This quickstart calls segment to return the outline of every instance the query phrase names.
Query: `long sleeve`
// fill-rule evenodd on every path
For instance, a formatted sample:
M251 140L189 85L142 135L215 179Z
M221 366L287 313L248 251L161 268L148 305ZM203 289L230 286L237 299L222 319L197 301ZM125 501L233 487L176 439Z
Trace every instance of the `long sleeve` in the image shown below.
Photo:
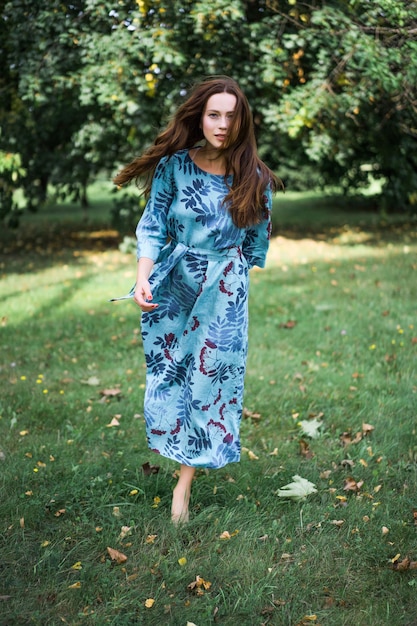
M137 258L146 257L156 261L160 251L166 243L167 237L167 216L169 208L175 195L175 185L173 180L171 163L168 157L164 157L159 163L154 174L150 195L142 216L137 226L136 232L137 242Z
M265 217L260 223L248 228L246 234L242 247L243 254L247 260L249 269L256 265L262 268L265 266L266 256L268 250L271 232L271 220L272 198L272 193L269 186L264 194L265 208Z

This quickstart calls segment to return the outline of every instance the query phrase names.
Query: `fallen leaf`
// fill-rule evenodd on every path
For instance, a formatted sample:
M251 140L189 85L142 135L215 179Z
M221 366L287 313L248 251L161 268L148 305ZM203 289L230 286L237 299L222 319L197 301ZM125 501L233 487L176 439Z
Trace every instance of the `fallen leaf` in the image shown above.
M76 570L80 570L82 569L82 565L81 561L78 561L72 565L71 568L71 569Z
M363 485L364 481L359 481L357 482L353 477L349 477L345 480L344 489L344 490L358 492Z
M107 424L107 427L116 427L120 425L120 424L119 420L115 417L114 416L109 424Z
M153 544L156 538L157 538L157 534L150 534L152 535L148 535L145 540L145 543L149 544Z
M269 453L269 456L278 456L278 449L276 446L273 451Z
M385 526L383 526L381 530L382 534L385 535L389 533L389 529Z
M371 425L366 423L363 423L362 426L362 431L365 436L374 430L374 426Z
M146 477L147 476L154 474L158 474L160 467L159 465L152 465L148 463L150 462L145 462L142 466L142 470Z
M82 383L85 384L92 386L96 386L100 384L100 380L99 378L95 376L91 376L86 380L81 380Z
M68 589L77 589L81 588L81 583L82 582L78 581L68 587Z
M186 557L182 557L178 559L178 562L180 566L185 566L187 562L187 561Z
M287 322L279 324L279 327L282 328L289 329L293 329L296 325L297 324L296 320L291 320L291 319L287 321Z
M339 436L341 443L345 446L347 445L359 443L362 439L363 436L361 432L357 432L355 436L354 434L354 437L350 431L346 431Z
M126 526L122 526L121 531L119 537L120 542L122 540L127 536L131 534L132 527Z
M331 522L330 523L338 527L341 527L345 522L345 520L331 520Z
M328 479L332 472L332 470L325 470L320 473L320 478L326 480Z
M155 599L151 598L148 598L145 602L145 607L149 609L150 608L152 608L155 602Z
M114 388L110 389L104 389L100 391L100 395L107 397L113 397L117 396L121 394L121 389L117 388Z
M309 495L317 492L315 485L309 481L297 475L292 476L293 482L286 485L279 489L277 493L279 497L291 498L297 501L303 500Z
M230 533L227 531L225 531L220 534L219 539L224 540L229 540L231 537Z
M310 448L309 444L303 439L302 438L299 442L300 450L300 455L304 457L305 458L310 459L314 457L314 455Z
M260 413L251 411L245 407L244 406L242 413L242 417L245 419L250 418L255 422L260 420L261 419L261 415Z
M116 561L117 564L121 564L127 561L127 556L117 550L110 548L112 547L107 547L107 551L111 559L111 560Z
M250 450L248 452L248 458L251 460L259 460L259 457L254 453Z
M310 420L302 420L299 425L303 433L307 436L313 439L319 438L320 434L319 430L323 423L323 422L314 418Z
M201 588L202 586L205 590L209 590L212 584L211 582L207 581L201 577L202 576L197 575L195 580L186 587L190 590L197 590Z

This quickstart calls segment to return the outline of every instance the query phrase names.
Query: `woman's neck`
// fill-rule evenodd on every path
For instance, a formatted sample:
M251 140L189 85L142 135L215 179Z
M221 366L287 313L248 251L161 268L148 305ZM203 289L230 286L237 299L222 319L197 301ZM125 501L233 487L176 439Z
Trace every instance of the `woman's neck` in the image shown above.
M198 167L212 174L224 175L226 170L226 164L222 151L215 148L211 148L206 146L203 146L192 150L192 158Z

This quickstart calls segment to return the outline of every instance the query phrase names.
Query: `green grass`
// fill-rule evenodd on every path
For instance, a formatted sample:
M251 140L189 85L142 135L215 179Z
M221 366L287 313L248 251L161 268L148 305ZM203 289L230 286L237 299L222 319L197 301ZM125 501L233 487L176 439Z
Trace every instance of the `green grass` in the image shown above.
M193 487L191 524L176 531L168 520L175 465L147 450L141 409L145 374L137 310L132 303L107 303L108 298L126 292L134 278L134 258L117 251L118 234L111 234L107 216L80 225L65 209L61 220L31 216L13 240L6 240L0 289L1 345L0 368L0 625L179 625L244 625L415 626L417 622L417 570L393 571L391 561L397 554L417 562L417 449L416 432L417 240L413 222L352 210L333 201L286 196L275 216L275 233L266 270L251 272L250 339L245 405L255 416L242 420L242 445L258 458L243 452L241 463L216 471L198 473ZM301 503L283 500L275 494L296 473L314 482L318 491ZM301 454L299 421L319 415L324 422L319 439L303 438L309 448ZM343 445L341 433L361 434L364 422L375 429L355 443ZM212 584L199 595L187 588L198 576ZM119 566L110 560L107 546L126 554L128 560ZM160 466L159 473L145 476L141 467L146 461ZM344 490L347 478L364 482L357 492ZM102 390L120 388L120 395L102 396ZM120 540L122 526L131 526L131 534ZM232 535L229 540L219 539L224 530ZM146 599L156 600L152 608L145 608ZM116 416L120 426L108 426Z

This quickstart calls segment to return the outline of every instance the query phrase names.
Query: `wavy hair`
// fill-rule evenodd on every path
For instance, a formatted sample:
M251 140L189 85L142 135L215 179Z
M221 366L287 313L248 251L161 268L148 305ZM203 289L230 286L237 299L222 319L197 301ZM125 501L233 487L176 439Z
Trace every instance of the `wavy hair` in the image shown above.
M232 182L224 201L230 212L235 225L242 228L258 223L265 218L265 191L269 185L273 191L283 187L282 183L258 156L252 114L247 100L236 81L226 76L210 76L195 86L187 100L180 105L167 127L157 136L153 143L145 152L123 168L114 179L114 183L121 186L134 179L138 187L143 185L145 195L149 194L156 166L162 157L169 156L182 149L191 149L204 139L201 121L208 100L213 94L228 93L236 96L236 107L222 149L225 162L225 182L228 176L232 176Z

